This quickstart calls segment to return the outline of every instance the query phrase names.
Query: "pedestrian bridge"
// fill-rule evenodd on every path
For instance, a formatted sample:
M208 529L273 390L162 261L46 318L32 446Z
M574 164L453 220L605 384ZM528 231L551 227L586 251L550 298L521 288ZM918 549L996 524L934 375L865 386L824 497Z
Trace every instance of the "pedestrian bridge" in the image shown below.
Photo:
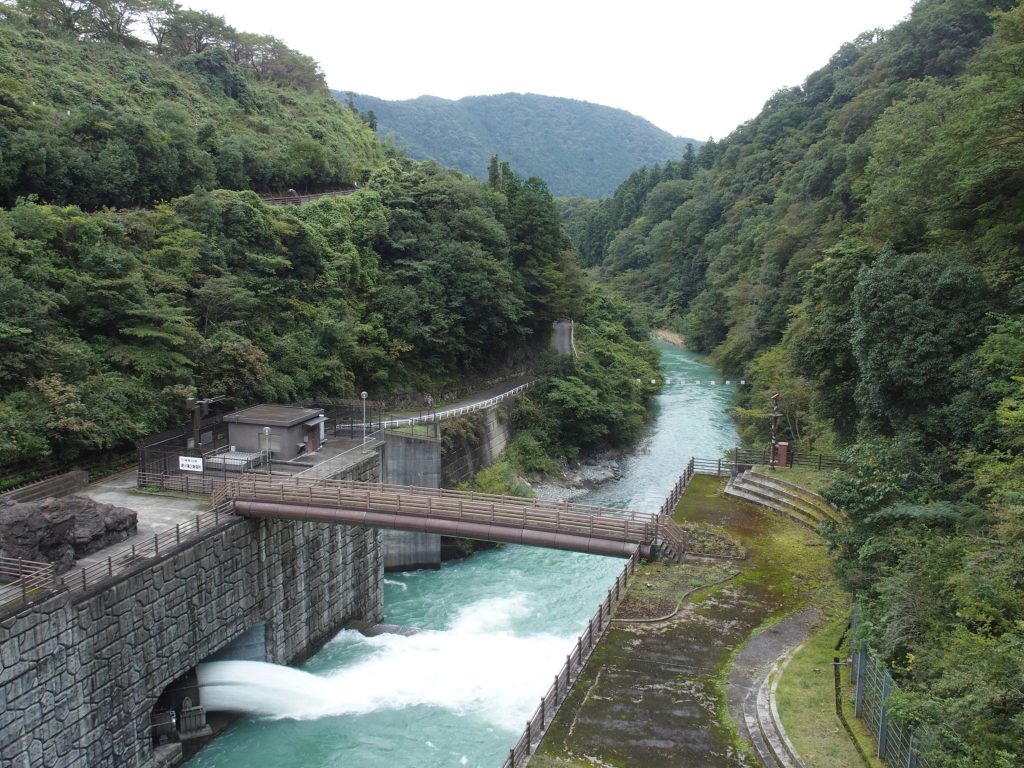
M681 562L686 549L687 535L668 515L630 511L597 506L442 489L249 474L229 481L214 493L214 504L230 500L236 514L249 517L340 523L508 543L515 543L606 555L628 557L635 551L648 558L665 557Z

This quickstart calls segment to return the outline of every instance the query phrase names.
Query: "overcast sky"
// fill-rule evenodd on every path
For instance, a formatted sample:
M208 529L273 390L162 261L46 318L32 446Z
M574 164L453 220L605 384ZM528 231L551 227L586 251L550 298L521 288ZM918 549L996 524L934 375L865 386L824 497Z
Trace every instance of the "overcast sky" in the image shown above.
M625 109L674 134L699 139L725 137L740 123L754 117L775 90L800 84L843 44L867 29L893 26L909 13L914 0L622 0L612 3L601 0L396 0L347 2L312 0L178 0L182 6L218 14L239 31L273 35L319 62L331 89L361 93L395 101L427 94L447 98L515 92L567 97Z

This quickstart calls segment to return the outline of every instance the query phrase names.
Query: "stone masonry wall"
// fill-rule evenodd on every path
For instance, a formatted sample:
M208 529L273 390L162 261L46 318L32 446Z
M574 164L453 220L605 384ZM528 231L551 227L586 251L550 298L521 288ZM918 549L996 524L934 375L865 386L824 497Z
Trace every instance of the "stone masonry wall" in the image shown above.
M177 678L259 622L266 622L268 662L287 663L307 658L349 620L380 621L384 612L381 532L361 527L228 517L220 527L121 574L92 592L64 593L0 622L0 764L12 768L145 768L153 764L149 713L163 690ZM380 479L379 460L375 469L369 464L353 468L352 477L373 481Z

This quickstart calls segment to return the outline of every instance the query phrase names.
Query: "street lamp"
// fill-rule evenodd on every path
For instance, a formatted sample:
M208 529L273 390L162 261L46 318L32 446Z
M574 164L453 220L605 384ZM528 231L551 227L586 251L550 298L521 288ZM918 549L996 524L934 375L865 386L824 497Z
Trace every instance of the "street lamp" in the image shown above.
M363 443L365 443L366 439L366 400L369 394L365 391L360 391L360 397L362 401L362 411Z

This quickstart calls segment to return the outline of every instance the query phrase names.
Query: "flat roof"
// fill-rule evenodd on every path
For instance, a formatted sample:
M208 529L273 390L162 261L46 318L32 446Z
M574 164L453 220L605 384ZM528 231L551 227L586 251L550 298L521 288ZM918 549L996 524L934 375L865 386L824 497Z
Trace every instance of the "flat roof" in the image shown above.
M260 404L226 414L223 416L224 422L265 426L291 427L301 423L315 419L321 415L319 410L295 406L267 404Z

